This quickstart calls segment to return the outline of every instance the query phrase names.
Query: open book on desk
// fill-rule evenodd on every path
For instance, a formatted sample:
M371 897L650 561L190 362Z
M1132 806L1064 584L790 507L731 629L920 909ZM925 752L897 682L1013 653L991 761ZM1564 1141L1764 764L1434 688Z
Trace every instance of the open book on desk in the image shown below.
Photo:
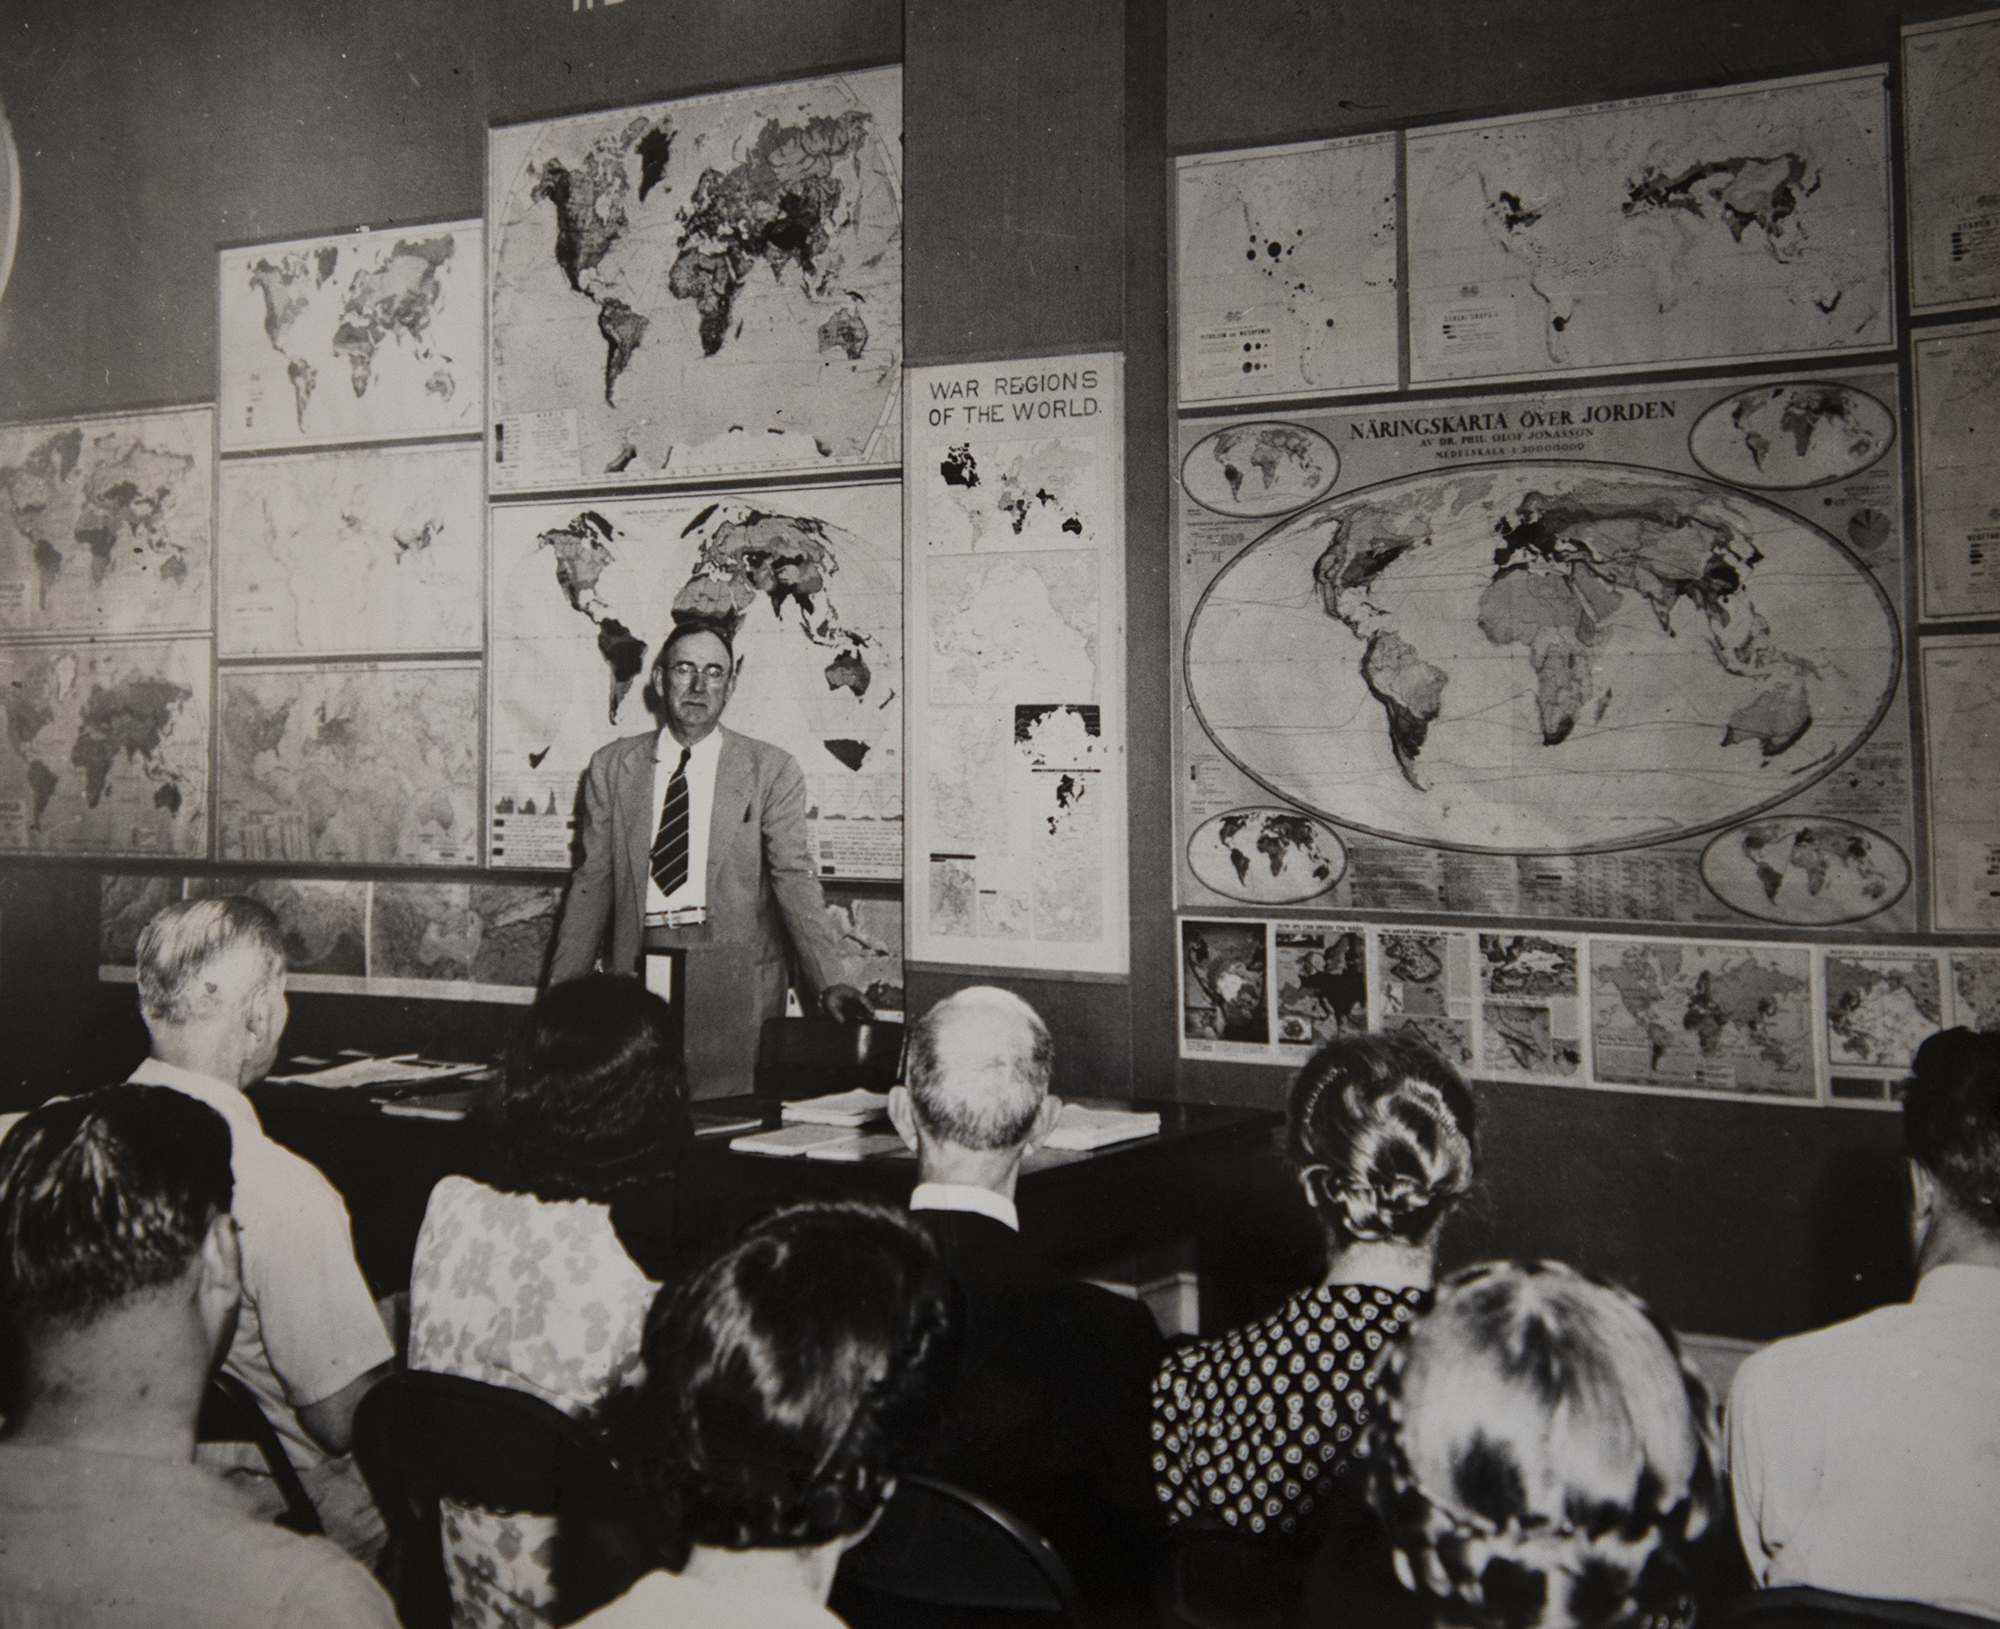
M1044 1145L1048 1149L1068 1151L1088 1151L1118 1143L1155 1135L1160 1131L1161 1119L1157 1112L1094 1108L1071 1102L1065 1104L1056 1126Z
M735 1137L729 1144L731 1151L777 1157L801 1157L850 1163L907 1152L901 1138L892 1134L861 1132L849 1127L814 1124L793 1124L771 1131Z
M856 1128L886 1115L887 1094L858 1089L785 1103L782 1108L782 1119L786 1125L807 1124Z

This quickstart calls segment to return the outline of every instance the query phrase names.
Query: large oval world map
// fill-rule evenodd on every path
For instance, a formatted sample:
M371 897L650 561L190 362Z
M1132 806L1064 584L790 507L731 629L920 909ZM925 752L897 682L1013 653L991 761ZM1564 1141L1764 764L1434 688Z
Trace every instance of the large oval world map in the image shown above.
M1252 778L1301 807L1352 828L1434 846L1517 853L1574 852L1639 846L1713 828L1797 794L1843 761L1874 729L1897 686L1899 630L1885 592L1847 548L1782 508L1680 475L1617 465L1527 461L1424 473L1326 499L1279 525L1232 560L1208 587L1190 622L1183 658L1188 692L1199 720L1220 749Z

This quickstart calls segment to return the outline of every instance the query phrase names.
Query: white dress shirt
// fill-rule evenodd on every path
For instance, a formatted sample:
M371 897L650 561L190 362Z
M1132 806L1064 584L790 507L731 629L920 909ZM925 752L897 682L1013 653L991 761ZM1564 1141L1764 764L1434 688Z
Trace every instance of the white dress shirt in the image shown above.
M1924 1274L1911 1301L1776 1343L1744 1361L1732 1386L1728 1415L1730 1461L1739 1534L1759 1586L1803 1585L1878 1598L1906 1599L2000 1618L2000 1279L2000 1268L1948 1263Z
M939 1210L968 1212L983 1215L1000 1222L1018 1234L1019 1228L1017 1207L1012 1199L985 1188L968 1185L925 1182L914 1187L909 1202L909 1210Z
M686 770L689 810L688 874L685 882L669 899L648 873L645 910L650 913L706 906L707 860L716 775L722 741L721 730L715 729L690 749ZM667 728L662 728L658 737L653 796L655 841L668 790L683 748Z

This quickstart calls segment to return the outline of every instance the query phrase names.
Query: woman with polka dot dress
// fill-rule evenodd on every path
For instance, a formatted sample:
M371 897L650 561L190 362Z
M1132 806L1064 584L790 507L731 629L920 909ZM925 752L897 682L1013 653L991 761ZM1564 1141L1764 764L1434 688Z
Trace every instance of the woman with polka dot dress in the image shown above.
M1368 1416L1371 1377L1389 1348L1430 1305L1440 1224L1473 1181L1474 1107L1470 1092L1453 1070L1413 1038L1373 1034L1335 1039L1314 1056L1292 1084L1287 1107L1287 1161L1326 1232L1327 1268L1322 1280L1261 1321L1178 1349L1166 1359L1151 1385L1155 1487L1168 1522L1301 1543L1314 1536Z

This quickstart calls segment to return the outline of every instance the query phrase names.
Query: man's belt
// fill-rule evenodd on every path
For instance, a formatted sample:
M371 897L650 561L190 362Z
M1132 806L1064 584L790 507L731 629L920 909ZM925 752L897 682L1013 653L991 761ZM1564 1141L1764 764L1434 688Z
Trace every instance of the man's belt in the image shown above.
M660 911L646 911L643 922L647 928L676 928L705 925L709 917L706 905L696 905Z

